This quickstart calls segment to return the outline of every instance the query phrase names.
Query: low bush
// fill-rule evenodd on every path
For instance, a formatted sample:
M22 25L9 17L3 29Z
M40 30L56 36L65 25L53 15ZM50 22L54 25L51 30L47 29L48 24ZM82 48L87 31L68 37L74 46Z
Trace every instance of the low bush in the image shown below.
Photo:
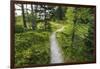
M15 31L16 33L20 33L24 32L24 28L20 25L16 25L15 28L16 28Z
M15 54L16 52L15 57L15 62L16 66L26 65L31 64L49 64L50 62L50 50L49 37L49 33L47 32L37 33L39 32L27 32L23 33L16 33L15 38Z
M75 32L73 46L71 45L72 43L72 35L73 25L69 24L66 24L66 25L63 31L61 32L57 32L57 38L60 48L62 49L65 62L68 63L82 62L86 62L88 57L86 57L86 49L87 51L86 47L87 48L85 44L85 40L84 42L85 37L84 34L87 34L88 30L83 30L83 26L82 28L83 25L78 26L79 29L80 27L80 31L76 30ZM85 25L84 27L86 27Z

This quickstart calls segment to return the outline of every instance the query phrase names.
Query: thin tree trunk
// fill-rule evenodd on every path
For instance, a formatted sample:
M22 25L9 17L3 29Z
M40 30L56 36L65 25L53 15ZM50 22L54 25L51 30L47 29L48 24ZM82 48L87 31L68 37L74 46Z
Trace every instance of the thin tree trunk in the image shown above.
M24 28L27 28L25 17L24 10L24 6L25 5L21 4L22 11L23 21Z
M44 8L45 9L44 12L45 17L44 15L45 18L44 20L45 22L45 31L47 27L46 28L47 24L46 15L46 8Z
M33 12L33 7L31 3L31 8L32 20L31 19L32 23L32 29L35 30L35 20Z
M29 22L28 10L27 5L26 3L26 12L27 22Z

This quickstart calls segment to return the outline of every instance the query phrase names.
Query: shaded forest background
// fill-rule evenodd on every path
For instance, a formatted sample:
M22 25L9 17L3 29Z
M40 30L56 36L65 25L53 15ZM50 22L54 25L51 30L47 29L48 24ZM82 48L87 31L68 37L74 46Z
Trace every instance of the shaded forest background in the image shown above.
M56 37L58 41L59 45L60 49L61 48L63 56L65 62L63 63L75 63L90 62L94 62L95 60L94 47L95 43L94 45L95 23L95 8L91 7L74 7L60 6L42 5L36 4L38 5L28 4L16 4L15 7L16 9L15 14L16 12L15 18L16 22L15 20L15 65L18 66L34 64L50 64L50 41L49 36L50 38L51 33L62 27L64 27L63 31L59 32L57 32ZM21 13L19 16L18 11L21 11Z

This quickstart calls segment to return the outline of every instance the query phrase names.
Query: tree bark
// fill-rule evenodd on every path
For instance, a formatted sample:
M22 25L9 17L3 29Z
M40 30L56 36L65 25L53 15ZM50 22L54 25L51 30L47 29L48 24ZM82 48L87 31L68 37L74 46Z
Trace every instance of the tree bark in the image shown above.
M31 19L32 23L32 29L35 30L35 20L33 12L33 7L31 3L31 8L32 20Z
M24 10L24 6L25 5L21 4L22 12L23 22L24 28L27 28L25 17Z

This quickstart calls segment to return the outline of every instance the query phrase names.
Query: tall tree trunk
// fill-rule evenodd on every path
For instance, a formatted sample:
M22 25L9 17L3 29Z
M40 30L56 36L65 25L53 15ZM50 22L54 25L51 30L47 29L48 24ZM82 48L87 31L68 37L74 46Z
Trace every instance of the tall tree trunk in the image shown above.
M28 11L27 3L26 6L26 18L27 22L29 22L29 18Z
M23 22L24 28L27 28L25 17L24 9L24 5L22 3L21 6L22 10Z
M33 5L31 3L31 8L32 20L31 18L32 25L32 29L35 30L35 20L33 10Z
M45 31L47 29L47 25L46 14L46 8L44 8L45 9L44 12L45 17L44 15L45 19L44 17L45 27Z

